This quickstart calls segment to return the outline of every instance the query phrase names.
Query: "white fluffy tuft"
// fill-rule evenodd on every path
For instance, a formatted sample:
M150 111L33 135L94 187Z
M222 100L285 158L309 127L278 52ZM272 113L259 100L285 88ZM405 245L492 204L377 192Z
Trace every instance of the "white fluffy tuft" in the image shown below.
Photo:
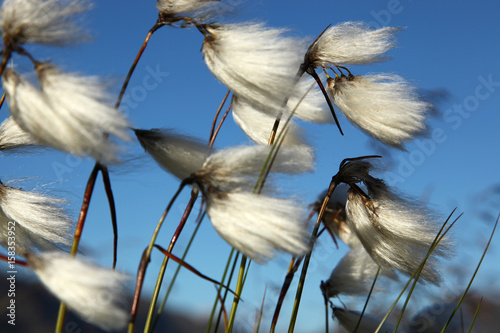
M200 178L214 185L225 188L250 188L254 186L256 182L256 178L263 168L265 162L271 151L272 147L268 146L256 145L258 146L245 146L231 147L217 152L209 156L202 167L196 174ZM314 167L313 162L314 157L312 148L305 146L294 146L290 147L281 147L270 171L275 173L294 174L305 172L312 171Z
M89 5L87 1L83 0L4 0L1 8L0 25L2 32L2 37L5 44L14 46L26 43L38 43L57 46L63 46L80 42L88 39L88 37L76 24L75 16L89 9Z
M184 14L188 13L190 17L197 16L196 12L201 10L208 6L218 2L220 0L159 0L156 5L157 9L163 14L169 16L174 16L180 14Z
M0 151L5 151L17 149L22 148L20 149L38 145L37 141L28 133L19 127L12 117L9 117L4 120L0 126Z
M306 217L304 208L295 201L244 192L234 192L224 193L220 192L209 195L207 203L207 211L214 227L219 234L223 238L232 246L253 260L260 262L270 259L274 256L274 251L284 251L297 256L305 253L308 249L306 238Z
M349 332L354 332L356 328L361 313L356 311L346 310L339 308L335 307L333 310L335 318L339 320L340 324ZM361 333L371 333L375 332L382 320L382 318L378 318L366 313L362 316L362 320L356 332ZM382 326L378 332L394 332L394 326L387 320Z
M29 266L33 269L45 287L83 319L100 327L105 330L113 330L120 329L126 326L129 316L124 307L127 297L126 284L130 278L126 275L117 271L100 267L85 260L74 258L65 253L57 252L47 252L36 255L27 256Z
M363 247L357 247L350 250L339 262L332 272L330 277L326 282L322 283L322 289L325 295L329 298L334 297L340 294L347 295L355 295L366 296L370 289L376 274L379 266L373 260ZM396 279L394 271L383 269L381 273Z
M349 190L346 207L347 219L351 228L356 234L371 257L383 268L389 269L395 268L410 277L415 273L427 254L441 226L435 221L436 217L423 205L416 202L411 202L400 195L393 194L380 180L375 183L366 182L371 200L363 197L353 189ZM433 252L427 261L420 276L420 280L437 284L441 279L437 266L436 256L448 256L449 245L447 240L443 240Z
M232 104L232 110L233 118L236 123L245 133L248 137L256 143L262 145L267 145L269 140L270 135L274 125L276 117L255 109L251 104L238 97L233 97ZM287 132L282 145L284 146L307 145L302 133L304 131L292 120L288 123ZM286 119L282 118L279 125L277 133L280 133L285 123Z
M227 86L236 95L244 99L259 109L281 110L284 103L290 95L296 82L296 74L299 68L305 49L303 42L295 38L284 37L285 30L266 28L263 24L246 23L242 24L230 24L207 26L208 35L203 44L203 51L204 59L209 69L217 79Z
M389 27L385 27L377 29L371 29L361 22L346 22L341 24L333 26L327 29L309 49L306 55L307 62L315 67L326 67L330 65L367 64L384 60L381 55L390 49L394 47L394 35L400 29Z
M54 250L60 247L66 247L70 245L72 236L70 232L72 228L72 223L70 218L65 212L62 206L65 202L64 200L37 193L22 190L4 185L0 185L0 245L7 247L8 234L9 226L13 226L11 222L15 222L15 243L17 251L21 253L33 252L36 250Z
M135 133L141 145L155 160L162 168L176 177L180 180L186 179L193 173L200 169L208 156L208 145L194 138L178 134L168 130L160 129L144 130L136 129Z
M38 67L37 72L42 90L41 92L26 79L14 71L6 69L3 81L11 114L20 127L29 133L41 144L81 156L87 154L102 162L120 162L116 155L119 149L107 136L113 136L123 139L128 139L127 129L129 125L123 116L108 103L109 99L104 86L96 77L86 77L62 72L52 65L44 64Z
M403 150L403 142L412 140L417 135L425 131L426 110L430 107L428 103L421 101L415 93L414 88L402 78L396 75L382 74L358 76L347 77L343 76L337 79L329 79L328 86L328 91L333 101L349 121L371 136L388 145L398 148Z

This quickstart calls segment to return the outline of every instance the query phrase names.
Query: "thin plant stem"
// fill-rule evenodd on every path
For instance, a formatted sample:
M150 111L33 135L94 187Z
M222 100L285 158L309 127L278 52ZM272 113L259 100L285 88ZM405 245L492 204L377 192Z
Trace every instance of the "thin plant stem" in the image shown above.
M441 331L441 333L444 332L451 322L454 316L460 307L468 292L476 276L485 256L488 250L496 230L498 223L500 219L500 215L499 214L496 221L488 242L484 250L480 260L470 280L468 285L457 304L457 305L451 315L447 322Z
M206 332L208 333L210 330L214 315L215 315L215 311L220 298L220 291L222 288L222 283L224 283L227 272L228 273L231 260L232 256L233 255L235 250L231 249L230 255L225 267L223 275L221 280L221 284L217 290L217 298L213 305L210 317L209 316L209 321L207 325L207 329ZM221 299L221 304L223 304L223 302Z
M209 146L210 148L213 147L214 142L221 128L221 127L229 113L230 109L231 111L232 104L230 104L222 118L217 127L210 141Z
M167 291L157 312L157 314L153 322L151 330L154 331L157 324L160 318L160 316L163 311L171 291L172 290L182 266L183 265L179 264L174 274L168 287ZM201 218L200 221L197 223L192 235L181 258L181 262L184 262L185 258L187 255L197 233L201 225ZM202 217L205 215L203 213ZM221 282L221 286L222 284L224 282Z
M288 291L294 276L303 260L303 256L298 258L293 258L290 265L289 270L286 276L280 292L280 293L273 316L270 331L272 333L274 333L276 328L277 323L281 309L282 305L283 305L284 299Z
M471 333L478 315L479 311L483 301L483 297L481 297L480 301L474 314L474 316L468 331L468 333Z
M7 93L3 92L2 97L0 99L0 109L1 109L5 101L6 95L6 94Z
M310 241L309 247L309 251L305 257L298 285L294 304L290 321L288 332L290 333L294 331L296 321L300 304L302 293L309 264L319 228L320 227L323 215L326 210L329 200L335 189L337 185L336 179L337 178L333 177L328 190L321 207L314 227Z
M83 229L87 215L90 203L98 173L102 166L98 163L96 163L88 179L86 188L84 193L83 200L79 216L75 230L72 246L70 252L70 256L75 256L78 250L78 246L80 241ZM64 321L66 310L65 304L61 301L57 318L55 332L60 333L63 331Z
M209 138L209 142L212 142L215 138L215 137L214 133L218 117L230 93L230 90L228 90L223 99L216 112L213 120Z
M143 284L145 273L150 260L151 253L162 225L165 219L173 204L183 189L187 184L191 180L185 179L180 185L177 191L171 199L163 213L154 231L149 245L144 252L138 269L134 294L133 300L131 308L128 330L129 333L133 332L138 309L139 302Z
M149 30L147 35L136 57L133 62L125 79L115 105L116 110L120 105L122 100L131 78L134 72L136 67L144 52L153 33L165 24L159 21L157 21L153 27Z
M231 251L230 256L228 260L227 265L229 265L232 256L235 251L236 255L231 268L230 275L229 274L227 285L230 285L233 279L233 278L239 258L241 252L237 251L233 248ZM218 315L217 320L215 327L214 332L217 332L222 317L222 313L226 311L224 305L226 301L228 293L227 289L222 297L221 304L221 308ZM216 306L218 301L219 301L219 297L215 302L214 306ZM218 295L220 294L221 286L219 289Z
M232 332L233 327L235 319L236 313L237 308L239 303L244 283L243 282L245 274L246 269L247 257L244 255L242 255L239 272L238 277L237 284L235 292L235 297L234 297L228 324L227 332Z
M267 289L267 285L266 285L260 309L257 317L256 320L255 329L254 327L253 333L257 333L260 331L260 327L262 319L263 312L266 295Z
M152 322L156 305L158 299L161 286L169 259L169 256L165 256L159 272L157 280L151 301L144 329L144 332L149 332L151 327ZM191 197L189 201L179 224L172 238L166 251L169 253L173 250L178 238L184 227L189 217L193 207L198 197L198 190L195 186L191 192Z
M353 333L357 333L361 323L361 321L367 308L368 304L372 294L377 280L381 270L381 267L379 266L368 295L365 303Z

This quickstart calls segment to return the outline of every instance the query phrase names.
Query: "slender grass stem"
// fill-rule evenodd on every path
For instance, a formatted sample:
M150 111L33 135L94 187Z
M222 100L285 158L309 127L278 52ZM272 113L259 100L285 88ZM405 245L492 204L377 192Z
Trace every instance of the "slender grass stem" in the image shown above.
M376 274L365 303L353 333L357 333L361 323L361 321L364 315L370 299L372 294L381 269L380 266L379 266Z
M156 305L158 299L161 286L168 262L170 257L166 255L160 268L160 270L155 287L148 312L144 329L144 332L150 332L152 322ZM198 189L194 187L191 193L191 198L188 203L180 222L174 234L166 251L170 254L173 249L179 236L183 229L187 221L198 196Z
M169 285L166 293L158 310L155 318L152 325L151 331L154 331L157 324L163 311L171 291L172 290L182 266L183 265L179 264L173 276ZM184 261L190 249L196 235L201 225L201 218L200 221L197 223L192 235L181 258L182 263ZM221 281L221 286L223 283Z

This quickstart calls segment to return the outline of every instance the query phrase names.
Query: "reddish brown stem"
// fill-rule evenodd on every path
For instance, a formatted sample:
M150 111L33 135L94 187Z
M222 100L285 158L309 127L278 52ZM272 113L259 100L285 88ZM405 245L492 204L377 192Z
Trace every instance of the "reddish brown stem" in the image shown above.
M101 169L101 165L98 163L96 163L89 177L85 191L81 208L74 235L73 244L71 250L71 255L75 256L77 252L79 243L85 222L87 215L96 180L98 173Z
M221 103L214 117L213 121L209 138L209 142L212 142L212 139L214 136L215 127L217 122L218 117L230 93L230 90L228 90Z
M28 266L28 263L25 261L18 260L16 259L14 263L17 265L22 266ZM8 256L2 255L4 254L0 254L0 260L8 262L10 261Z
M122 100L131 78L136 67L145 50L150 39L154 32L164 25L164 23L158 22L149 30L149 31L131 67L123 84L119 95L115 104L115 107L117 110L120 105Z
M271 325L271 328L270 332L274 332L279 316L282 305L283 305L284 299L288 291L295 274L297 271L302 261L303 257L299 257L295 262L290 268L285 278L276 306ZM293 258L292 261L293 262L296 258Z
M222 118L217 127L210 141L209 145L210 149L212 147L217 136L219 132L221 127L229 113L230 109L231 111L232 104L230 104Z

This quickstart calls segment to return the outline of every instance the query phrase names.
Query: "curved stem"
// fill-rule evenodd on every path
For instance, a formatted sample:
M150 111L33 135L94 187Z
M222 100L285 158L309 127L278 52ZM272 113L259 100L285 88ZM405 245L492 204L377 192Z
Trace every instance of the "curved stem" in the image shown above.
M126 78L123 84L115 105L116 110L120 105L122 100L131 78L134 71L139 61L142 56L153 33L165 24L158 21L149 31L133 63L130 68Z
M93 192L95 185L95 183L98 173L101 169L101 165L98 163L96 163L89 177L85 191L81 208L73 239L73 241L70 253L71 256L75 256L78 250L78 247L88 211L90 202ZM65 304L61 301L55 330L56 333L61 333L63 330L64 321L66 310Z
M108 168L104 166L101 169L102 176L110 210L114 238L113 243L113 262L112 266L115 270L117 259L117 251L118 237L117 218L116 207L112 190L111 185Z

